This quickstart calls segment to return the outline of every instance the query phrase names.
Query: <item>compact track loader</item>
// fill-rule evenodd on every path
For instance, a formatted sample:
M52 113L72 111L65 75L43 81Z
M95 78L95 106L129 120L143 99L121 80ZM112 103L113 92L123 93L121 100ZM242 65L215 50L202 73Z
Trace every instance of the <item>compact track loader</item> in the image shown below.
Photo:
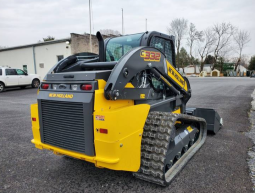
M128 171L133 172L134 177L164 186L168 185L171 181L205 142L208 129L215 134L222 126L222 120L214 109L186 108L186 104L191 96L191 89L188 79L176 71L174 37L157 32L148 32L111 38L104 40L98 31L99 54L87 53L82 53L70 56L57 63L47 74L39 88L37 104L31 105L32 129L34 138L32 141L38 149L48 149L59 155L65 155L94 163L97 167Z

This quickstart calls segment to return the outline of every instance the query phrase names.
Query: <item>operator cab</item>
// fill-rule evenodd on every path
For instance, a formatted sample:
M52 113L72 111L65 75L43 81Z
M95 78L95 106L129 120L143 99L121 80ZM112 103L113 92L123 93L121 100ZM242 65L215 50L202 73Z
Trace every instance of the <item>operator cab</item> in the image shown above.
M62 60L52 68L51 72L55 73L81 71L109 70L112 70L113 68L122 57L134 48L142 46L146 46L153 47L161 51L165 55L167 60L176 68L175 60L174 37L157 32L153 31L149 32L127 35L110 38L104 40L99 32L97 32L97 36L99 45L99 54L89 53L82 53L70 56Z
M112 61L118 61L121 57L132 49L136 47L143 46L148 46L156 48L162 52L163 53L164 53L168 61L175 66L174 59L174 38L173 36L169 36L161 33L156 32L152 31L154 32L148 32L129 35L107 39L105 41L106 48L105 49L106 54L105 61L109 62Z
M137 34L129 35L117 37L109 39L106 40L106 46L105 50L106 52L106 56L105 60L108 62L113 61L118 61L122 56L128 52L133 48L141 46L140 45L141 39L143 35L143 33L141 33Z

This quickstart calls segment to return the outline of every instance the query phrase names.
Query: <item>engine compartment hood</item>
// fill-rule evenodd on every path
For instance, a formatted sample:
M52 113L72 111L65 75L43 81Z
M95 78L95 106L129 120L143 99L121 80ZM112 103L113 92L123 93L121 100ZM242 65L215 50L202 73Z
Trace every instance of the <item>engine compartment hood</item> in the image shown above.
M53 80L60 81L66 80L71 81L78 81L102 79L106 81L107 81L111 73L111 70L105 70L103 71L87 71L71 72L55 73L51 74L47 74L45 78L45 80L49 81Z

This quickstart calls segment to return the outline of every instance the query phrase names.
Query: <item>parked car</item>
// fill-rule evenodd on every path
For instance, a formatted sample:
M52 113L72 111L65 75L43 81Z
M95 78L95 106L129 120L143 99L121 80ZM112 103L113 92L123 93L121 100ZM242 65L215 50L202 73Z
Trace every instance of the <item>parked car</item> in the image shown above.
M31 86L34 88L38 87L40 84L40 76L36 74L28 74L22 70L21 69L17 69L6 67L1 67L0 65L0 92L4 91L5 88L10 87L19 87L24 88L27 86Z

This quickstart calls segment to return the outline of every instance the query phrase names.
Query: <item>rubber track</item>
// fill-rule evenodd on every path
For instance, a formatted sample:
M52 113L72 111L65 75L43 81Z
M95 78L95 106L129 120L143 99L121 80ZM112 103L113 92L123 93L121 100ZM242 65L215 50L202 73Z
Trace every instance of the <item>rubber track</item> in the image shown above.
M166 186L169 182L167 184L165 177L165 166L164 168L166 156L168 150L168 146L171 140L175 138L175 122L179 119L191 121L200 122L200 121L204 122L204 120L200 118L184 114L177 114L171 113L154 111L149 113L145 124L144 129L142 140L141 151L141 166L138 172L133 173L134 177L144 180L164 186Z

